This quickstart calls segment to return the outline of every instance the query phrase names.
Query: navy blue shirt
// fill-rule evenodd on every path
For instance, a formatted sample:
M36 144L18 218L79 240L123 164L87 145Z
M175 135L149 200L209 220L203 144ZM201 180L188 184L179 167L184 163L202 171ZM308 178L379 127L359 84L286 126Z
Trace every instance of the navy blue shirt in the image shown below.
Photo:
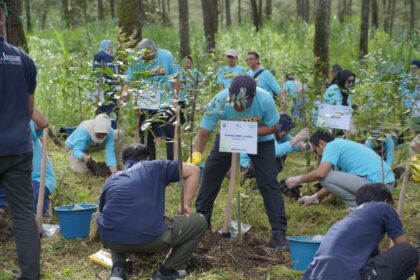
M136 162L130 161L126 163L125 169L114 174L106 181L100 199L99 211L101 213L97 221L101 239L110 242L120 244L145 244L151 242L159 237L167 227L164 223L165 201L165 190L166 184L179 181L179 165L177 161L168 161L156 160L154 161L144 161Z
M36 67L33 61L28 55L17 48L7 43L4 38L0 36L0 129L1 133L0 138L0 156L16 155L33 151L32 150L31 132L29 124L31 119L29 112L28 95L34 94L36 86Z
M114 57L106 52L102 50L96 54L94 55L93 64L93 70L100 68L106 69L107 68L111 69L115 75L117 72L117 67L114 63ZM106 81L106 84L111 85L118 85L118 84L115 80L115 78L104 73L101 73L103 77Z
M391 238L395 238L404 234L403 228L397 212L391 206L384 202L369 202L361 205L347 217L332 226L323 239L313 261L303 276L302 280L327 280L331 279L350 280L354 280L361 279L359 270L365 266L370 256L375 252L385 233Z

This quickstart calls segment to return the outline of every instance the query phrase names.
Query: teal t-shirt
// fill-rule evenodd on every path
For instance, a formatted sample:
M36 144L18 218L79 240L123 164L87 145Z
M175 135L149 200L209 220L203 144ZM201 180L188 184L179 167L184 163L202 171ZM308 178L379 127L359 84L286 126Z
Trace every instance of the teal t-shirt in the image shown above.
M151 61L144 61L141 59L133 62L128 66L125 78L125 82L130 82L136 79L141 79L147 82L149 88L154 92L160 94L161 98L161 103L165 104L169 103L173 96L172 91L172 84L169 80L168 77L178 72L179 68L175 63L175 59L170 51L162 49L158 49L155 59Z
M291 80L284 82L283 88L287 91L288 95L288 97L292 99L296 99L297 97L297 86L295 81Z
M219 120L245 121L252 122L257 122L259 126L266 125L264 126L273 127L278 123L279 118L279 114L277 110L272 96L264 90L257 88L257 92L255 96L251 107L247 108L242 112L238 112L228 104L227 100L229 96L229 90L225 89L216 94L210 102L202 119L201 128L210 131L214 130ZM258 142L267 141L274 139L274 134L268 134L270 135L258 136Z
M342 105L342 95L339 87L335 84L329 86L323 95L323 102L324 104L337 105ZM349 95L348 98L348 106L352 107L351 95Z
M299 149L298 145L296 145L292 147L289 142L293 137L289 134L284 137L275 141L275 154L277 158L282 157L290 153L291 152L295 152L299 151ZM240 155L240 166L244 168L245 168L249 167L250 163L250 158L248 154L242 153Z
M322 157L321 162L328 162L332 164L334 168L340 171L353 174L366 179L370 183L391 183L395 181L395 178L391 168L383 159L371 149L362 144L353 141L337 138L330 142L325 146ZM382 174L381 167L383 163L384 175L384 182L382 179Z
M41 173L42 151L42 145L37 134L35 130L35 124L31 119L30 124L31 132L31 136L33 144L33 158L32 165L33 163L32 180L34 181L41 182ZM50 160L47 156L46 165L46 172L45 185L48 189L51 195L54 191L56 186L56 179L55 174Z
M387 136L385 139L383 147L384 151L386 154L385 162L391 167L392 167L394 158L395 147L395 143L392 137L391 136ZM373 140L368 139L365 143L366 146L374 150L375 149L377 144L380 144L375 142L378 142ZM378 148L381 149L380 145Z
M281 88L275 79L275 78L271 72L267 70L264 70L256 79L257 86L265 90L273 95L277 95L276 94L281 92ZM254 71L250 70L247 75L253 78L254 78L255 74L261 69L264 69L260 67Z
M404 108L408 110L413 108L416 100L420 100L420 79L418 76L412 75L406 75L404 78L400 87L401 97L402 97L402 101Z
M225 66L220 68L217 75L217 82L218 84L222 84L225 89L229 88L233 79L238 76L245 75L246 73L243 67L238 65L234 65L236 66Z

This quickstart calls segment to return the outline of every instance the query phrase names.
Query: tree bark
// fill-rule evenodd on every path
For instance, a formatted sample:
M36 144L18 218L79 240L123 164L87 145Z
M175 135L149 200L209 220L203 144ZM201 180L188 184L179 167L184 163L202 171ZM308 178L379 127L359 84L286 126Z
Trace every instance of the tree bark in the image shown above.
M366 55L368 54L368 40L369 20L369 11L370 5L369 0L364 0L362 1L361 14L361 28L359 46L359 59L361 59Z
M184 57L191 54L190 44L189 37L189 13L188 0L178 0L179 12L180 43L180 51L181 57Z
M22 2L13 0L5 0L4 2L6 6L9 10L5 19L5 32L7 40L10 44L23 49L28 53L28 47L21 18L22 10Z
M25 0L25 4L26 20L27 30L29 33L32 29L31 19L31 15L30 0Z
M241 12L241 0L238 0L238 23L240 24L242 23Z
M98 7L98 18L99 20L103 20L104 18L104 11L103 0L99 0L97 1Z
M304 19L305 15L304 6L304 0L296 0L296 5L297 17Z
M217 33L218 31L218 19L219 15L218 2L217 0L207 0L209 3L211 15L210 21L211 20L213 27L214 33Z
M271 20L272 12L272 0L266 0L266 6L265 13L267 18Z
M350 18L352 15L352 0L348 0L347 9L346 13Z
M390 13L390 23L389 30L392 35L393 29L395 16L396 6L396 0L390 0L392 3Z
M371 6L372 12L371 10L372 18L371 22L373 27L377 29L379 28L378 13L378 5L377 0L371 0Z
M410 0L410 31L413 32L415 28L416 20L416 0Z
M304 14L304 18L305 22L307 22L308 24L309 20L309 13L310 7L309 0L304 0L304 7L305 5Z
M314 50L314 55L316 59L315 64L315 77L317 80L319 85L322 85L324 81L328 79L329 61L329 46L330 24L331 4L331 0L317 0L317 5L315 8L315 27Z
M216 32L214 28L214 24L212 21L213 14L212 9L213 7L212 0L201 0L202 6L203 21L205 38L206 39L207 49L208 52L213 52L216 46L215 35ZM217 23L217 16L215 20Z
M256 29L256 33L260 31L262 27L262 22L261 15L260 11L262 10L258 6L257 0L251 0L251 8L253 21ZM261 0L260 3L261 5Z
M226 26L230 26L232 25L231 10L231 4L230 0L225 0L225 6L226 22Z
M134 40L133 47L138 44L137 43L141 41L142 37L142 24L140 19L141 11L141 5L140 0L118 0L117 12L119 20L118 23L120 28L120 32L126 36L126 41L132 35Z
M139 15L141 26L144 26L146 23L146 7L143 1L144 0L137 0L138 3Z
M62 16L67 28L70 28L70 17L69 4L68 0L61 0L62 10Z
M115 17L115 0L110 0L110 6L111 18L114 19Z

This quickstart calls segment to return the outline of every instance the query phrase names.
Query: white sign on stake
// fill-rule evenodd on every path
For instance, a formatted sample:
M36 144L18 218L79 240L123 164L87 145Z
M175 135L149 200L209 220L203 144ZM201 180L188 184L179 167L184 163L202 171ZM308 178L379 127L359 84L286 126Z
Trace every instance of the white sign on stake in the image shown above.
M221 121L220 138L220 144L219 151L222 152L238 153L257 154L257 130L258 126L257 122L230 121Z
M320 104L319 109L317 123L317 127L325 127L329 128L338 129L349 130L351 121L351 110L350 106L334 105L324 104Z

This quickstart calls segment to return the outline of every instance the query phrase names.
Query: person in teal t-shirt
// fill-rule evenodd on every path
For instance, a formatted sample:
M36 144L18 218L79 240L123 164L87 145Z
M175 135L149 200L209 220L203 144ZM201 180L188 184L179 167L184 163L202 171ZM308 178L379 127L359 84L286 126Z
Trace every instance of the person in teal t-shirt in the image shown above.
M323 95L323 103L333 105L352 106L352 100L351 96L350 91L353 86L355 82L356 78L355 74L348 70L343 70L337 74L336 83L329 86Z
M278 174L282 171L288 154L292 152L297 152L301 150L306 150L305 145L301 142L309 137L307 128L302 130L294 137L289 134L290 130L295 127L293 120L289 115L285 114L281 114L280 116L278 128L275 134L275 152L276 160L278 168ZM247 154L241 153L240 158L241 171L244 177L254 177L252 164L250 158Z
M149 39L144 39L137 45L141 55L141 59L134 61L129 64L125 78L126 84L124 88L124 92L128 92L129 84L138 81L145 82L147 90L143 91L143 95L138 99L142 101L138 105L141 112L139 122L139 133L141 137L141 142L144 143L146 134L141 128L146 119L149 119L158 113L163 116L163 120L164 124L155 122L151 127L153 129L147 133L147 145L151 152L151 159L156 159L156 152L155 137L166 137L167 159L169 160L173 159L174 152L173 147L173 140L175 128L172 121L174 113L173 110L166 110L171 107L174 100L179 98L173 95L173 90L179 91L181 84L171 82L169 77L179 72L179 68L175 63L175 59L171 52L167 50L157 48L155 42ZM162 111L158 112L160 108Z
M238 54L236 50L230 50L226 51L226 54L227 66L222 67L218 70L217 79L217 84L219 84L222 90L223 89L227 89L230 87L232 80L236 77L241 75L245 75L245 70L242 66L238 65L237 64Z
M32 116L32 120L30 122L31 136L33 147L33 153L32 164L33 168L32 173L33 201L33 209L36 214L37 207L38 197L41 179L41 173L42 151L43 148L39 138L42 134L42 129L48 126L48 121L38 110L34 109L34 112ZM45 189L44 195L43 208L43 212L46 212L48 208L50 202L49 197L55 191L56 185L56 179L52 164L50 160L47 155L46 166ZM6 207L6 197L4 193L0 189L0 208Z
M272 73L268 70L261 67L260 58L259 54L255 52L249 52L247 58L247 64L251 69L247 74L255 80L257 84L257 86L265 90L270 93L274 97L276 97L285 102L283 98L282 90Z
M202 153L212 132L220 120L230 120L256 122L258 123L257 155L249 155L253 166L258 187L263 198L265 209L272 228L272 236L269 242L269 246L281 250L288 250L288 242L285 236L287 224L283 200L279 186L276 180L277 170L274 152L274 133L277 129L279 116L272 95L257 87L255 81L249 76L239 76L233 80L230 88L220 91L209 103L207 110L202 118L201 127L196 137L191 162L197 165L202 162ZM220 190L222 182L231 165L231 153L219 152L219 135L215 140L214 148L207 159L204 167L201 187L196 200L196 210L205 216L210 227L214 202Z
M286 77L286 82L284 83L283 90L288 102L292 104L291 109L291 111L292 117L301 120L305 119L304 118L304 113L303 109L304 103L304 94L303 96L304 90L303 85L294 80L294 78L293 74L287 74Z
M355 196L358 189L366 183L384 183L391 192L395 184L395 178L390 166L377 154L371 149L362 144L352 141L339 138L334 138L330 133L323 131L317 131L311 136L310 141L313 150L321 159L319 166L314 170L305 175L296 176L287 179L286 184L290 189L303 183L307 183L315 181L319 181L323 188L312 196L308 195L301 197L298 201L307 205L316 203L327 194L332 193L340 198L347 206L352 207L357 206Z
M404 75L400 88L401 95L402 99L402 103L405 110L413 109L416 101L420 100L420 60L413 60L410 65L409 72L408 74Z
M384 137L380 137L379 132L380 131L375 130L371 132L371 137L370 137L366 140L365 145L373 150L384 159L387 164L391 167L392 167L394 158L395 147L395 143L393 137L388 135Z

